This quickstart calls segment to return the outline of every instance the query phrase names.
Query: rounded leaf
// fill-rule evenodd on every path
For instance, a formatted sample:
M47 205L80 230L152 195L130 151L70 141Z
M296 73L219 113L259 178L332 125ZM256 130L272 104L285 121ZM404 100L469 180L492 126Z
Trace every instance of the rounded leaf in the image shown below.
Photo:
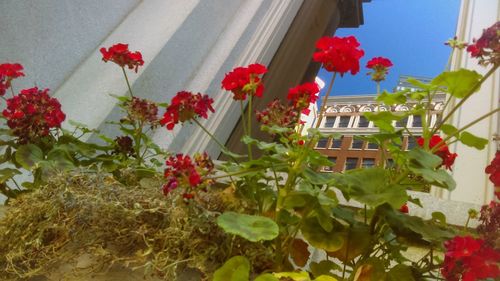
M247 258L240 256L234 256L225 262L225 264L220 268L216 270L213 277L213 281L249 281L250 264Z
M328 251L336 251L340 249L344 243L344 239L341 232L337 232L335 228L332 231L328 232L321 226L315 217L310 217L305 220L303 225L301 229L301 232L306 240L314 247Z
M274 221L266 217L249 215L232 212L226 212L217 218L217 224L228 233L240 236L250 241L255 242L263 240L271 240L277 237L279 233L279 227Z

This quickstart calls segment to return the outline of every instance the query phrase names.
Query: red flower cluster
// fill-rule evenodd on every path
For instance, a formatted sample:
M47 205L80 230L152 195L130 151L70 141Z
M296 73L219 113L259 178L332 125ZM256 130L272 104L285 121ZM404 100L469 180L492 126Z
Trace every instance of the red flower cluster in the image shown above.
M275 99L270 103L267 106L263 111L256 111L256 120L264 125L286 127L290 127L294 126L296 121L297 121L298 115L297 111L291 106L286 106L281 103L279 99Z
M7 89L11 87L11 82L12 80L21 76L25 76L23 72L22 73L23 68L21 64L16 63L12 64L8 63L3 63L5 64L0 64L0 96L4 96Z
M500 261L500 252L497 251L489 247L480 239L475 239L470 236L466 236L462 237L458 236L444 243L446 250L444 264L441 272L447 281L471 281L480 280L488 278L496 278L500 277L500 270L498 264Z
M3 112L3 116L7 119L7 123L13 134L19 138L18 143L27 143L48 135L51 128L59 128L65 119L65 115L61 110L61 106L59 102L56 98L51 98L48 94L48 88L42 91L38 87L22 90L21 93L7 100L7 107Z
M486 174L490 174L489 180L493 183L495 187L500 187L500 151L496 151L495 157L490 164L486 167L485 172ZM500 192L495 192L498 199L500 200Z
M138 120L152 124L156 123L158 119L158 106L153 102L135 97L128 103L128 112L133 119Z
M359 72L360 67L359 64L359 59L364 55L364 51L358 48L360 45L354 36L342 37L333 37L321 37L316 44L316 48L321 50L313 54L314 61L322 63L324 68L328 71L333 72L338 72L342 75L349 71L353 75Z
M492 64L500 64L500 20L490 27L486 29L478 40L474 40L474 44L472 44L467 47L467 51L470 52L472 57L479 59L479 63L483 65Z
M128 156L133 156L135 153L133 145L133 141L131 137L127 136L119 136L121 137L117 137L114 139L115 145L113 153L116 154L122 154Z
M264 86L259 75L265 74L267 72L267 68L263 65L259 64L252 64L247 67L238 67L234 69L230 72L226 74L222 82L222 88L228 91L230 91L234 94L233 99L236 100L245 100L247 95L250 95L260 97L262 96L264 90Z
M177 123L187 121L193 119L197 117L208 118L208 111L215 112L212 106L213 101L214 100L207 95L203 95L200 93L194 94L190 92L184 91L179 92L172 98L171 103L167 108L162 120L160 120L160 125L166 125L167 130L172 130Z
M373 81L379 82L385 80L386 74L388 74L388 71L391 66L393 66L392 62L388 59L383 57L374 57L367 63L366 67L373 70L373 72L367 74L371 76Z
M310 103L313 103L317 101L319 90L320 92L319 86L315 83L311 83L309 82L290 89L288 94L287 99L292 101L293 106L296 110L300 110L303 114L309 115L310 112L309 107Z
M108 49L104 48L99 49L103 56L102 60L105 62L111 61L117 64L122 67L122 68L126 66L130 69L134 69L137 73L139 66L143 66L144 62L142 58L142 54L138 51L134 52L129 51L128 44L119 43L112 46Z
M442 164L440 165L444 165L446 169L452 170L451 167L454 163L455 160L458 155L455 153L451 153L447 145L443 143L441 143L443 140L440 136L436 135L433 135L430 140L429 143L429 148L432 149L439 144L440 144L439 147L434 153L442 159ZM423 148L425 140L421 137L420 136L417 140L418 145Z
M488 245L493 247L497 247L497 250L500 245L500 237L499 233L500 227L500 202L491 201L489 205L483 205L481 209L481 214L479 219L480 223L477 229L478 232Z
M168 181L163 187L163 191L164 195L167 195L181 185L186 187L187 191L182 194L185 199L192 199L194 196L194 188L198 187L203 184L211 184L210 180L203 181L202 176L209 174L213 170L214 166L213 163L207 153L195 155L194 163L188 155L179 154L169 157L166 161L167 167L164 172L164 176Z

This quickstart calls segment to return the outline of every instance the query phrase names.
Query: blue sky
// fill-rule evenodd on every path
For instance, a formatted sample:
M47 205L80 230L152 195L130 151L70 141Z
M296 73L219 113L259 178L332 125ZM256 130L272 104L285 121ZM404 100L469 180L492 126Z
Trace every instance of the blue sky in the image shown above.
M338 29L335 35L343 37L353 35L357 38L366 54L360 61L360 72L353 77L349 72L341 78L337 77L332 90L332 95L339 95L374 94L376 90L375 83L365 74L369 71L364 67L368 60L376 56L388 57L394 64L390 71L386 81L381 82L381 89L390 90L396 85L399 75L411 75L429 77L433 77L443 71L447 63L451 48L444 45L445 41L454 36L456 27L460 4L460 0L373 0L363 4L364 14L364 24L358 28L344 28ZM328 85L332 75L321 68L318 75Z

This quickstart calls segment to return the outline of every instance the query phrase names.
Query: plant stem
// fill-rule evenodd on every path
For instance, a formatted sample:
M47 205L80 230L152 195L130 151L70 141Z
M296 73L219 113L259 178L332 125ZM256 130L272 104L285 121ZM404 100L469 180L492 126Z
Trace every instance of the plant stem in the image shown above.
M243 125L243 128L245 135L248 135L247 125L247 121L246 121L244 109L243 102L241 99L240 101L239 104L240 102L241 117Z
M251 120L252 106L252 102L253 96L251 95L249 95L249 99L247 111L248 111L247 126L247 133L250 138L251 136ZM252 155L252 151L251 144L249 144L247 145L248 149L248 156L249 160L252 160L253 156Z
M14 90L12 84L11 84L10 88L12 96L13 98L15 95Z
M446 143L446 141L447 141L453 137L458 137L456 136L460 133L476 124L492 115L500 111L500 108L498 108L482 116L470 123L458 130L454 133L450 135L445 138L440 142L434 146L431 150L431 152L434 152L441 147L442 144Z
M338 73L334 72L327 91L323 99L322 105L319 113L317 122L315 127L316 129L320 126L326 110L326 105L327 101L332 89L336 76L336 74Z
M380 82L378 81L376 82L377 96L381 95L380 94Z
M122 71L124 75L126 82L130 95L130 97L132 97L133 99L134 96L132 92L131 86L130 85L129 80L124 67L122 67Z
M224 151L229 151L215 136L211 133L195 118L192 118L193 122L197 124L211 139L215 141L218 146ZM233 161L237 162L237 161L233 156L229 155L228 155Z
M481 86L483 82L487 79L496 71L499 66L500 65L494 65L486 74L486 75L481 78L481 80L476 83L469 91L451 110L441 121L440 123L436 125L432 133L437 132L437 131L453 114L459 108L460 108L463 103L468 100L477 89Z
M346 237L347 239L346 244L346 248L345 259L343 263L342 280L344 280L346 271L347 260L349 251L349 243L350 239L349 238L350 228L349 226L348 232Z
M138 127L136 127L134 138L135 142L135 151L137 155L136 159L138 166L140 166L142 161L142 156L140 152L141 146L141 137L142 133L143 123L142 121L139 121Z

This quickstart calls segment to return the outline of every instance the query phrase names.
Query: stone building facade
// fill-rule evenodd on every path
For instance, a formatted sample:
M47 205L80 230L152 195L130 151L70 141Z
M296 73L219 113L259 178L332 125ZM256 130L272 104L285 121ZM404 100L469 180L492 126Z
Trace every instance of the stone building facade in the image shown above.
M363 140L358 136L366 136L378 132L378 128L374 126L373 122L367 120L362 113L381 111L402 112L407 111L414 105L411 103L392 106L378 105L373 94L363 96L338 96L330 98L327 102L326 116L319 127L321 132L325 134L333 134L337 137L332 137L320 139L316 147L316 149L326 155L330 160L333 163L331 167L325 167L324 171L331 171L340 172L346 170L363 167L370 167L378 164L382 159L382 152L376 144ZM403 137L401 140L401 149L408 150L416 145L416 140L422 133L422 121L420 116L413 115L399 121L395 121L393 125L397 128L407 127L409 129L403 132ZM432 127L439 119L441 115L445 98L444 94L438 94L431 105L432 107L430 123ZM389 157L388 161L390 165L391 160Z

